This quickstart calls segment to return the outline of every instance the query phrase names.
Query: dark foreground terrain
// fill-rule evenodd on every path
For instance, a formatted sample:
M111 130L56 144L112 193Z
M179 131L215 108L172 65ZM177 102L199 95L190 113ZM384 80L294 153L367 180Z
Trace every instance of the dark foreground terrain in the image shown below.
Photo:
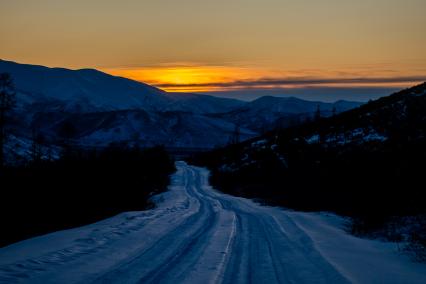
M172 177L169 190L156 196L156 207L150 210L127 212L87 226L59 232L31 239L0 249L0 282L11 283L217 283L337 283L366 283L423 284L426 280L426 270L424 264L412 262L408 257L397 252L396 244L357 238L342 230L343 219L332 214L294 212L260 205L250 200L216 192L208 183L209 172L205 169L188 165L183 162L176 162L177 171Z
M161 147L146 149L115 147L110 147L102 150L92 151L77 149L66 149L59 160L52 161L40 160L19 166L6 167L0 173L1 190L0 207L0 222L2 226L2 232L0 236L0 247L4 245L37 235L90 223L109 217L124 211L140 210L150 207L149 197L156 193L164 191L169 183L169 176L174 170L173 162L165 150Z

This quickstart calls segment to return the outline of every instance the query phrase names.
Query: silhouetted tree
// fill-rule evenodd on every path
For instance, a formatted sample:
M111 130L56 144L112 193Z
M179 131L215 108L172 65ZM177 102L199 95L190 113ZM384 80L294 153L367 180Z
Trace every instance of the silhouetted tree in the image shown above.
M41 160L42 156L42 148L45 141L45 139L43 135L35 128L33 128L32 135L32 144L31 151L32 161L35 163L39 162Z
M299 116L294 116L296 117L291 117L288 121L288 127L292 127L297 126L301 124L301 120ZM283 123L284 124L282 120L279 122L281 122L280 126L282 127Z
M233 144L238 144L240 141L240 128L238 124L236 124L234 130L234 131L231 136L230 138L230 142L231 146Z
M6 138L6 134L7 114L14 108L15 104L15 90L11 76L7 73L2 73L0 76L0 169L4 164L4 146Z
M131 139L130 139L132 144L133 144L134 147L139 147L141 144L140 134L139 132L135 132L131 134Z
M57 134L61 137L60 143L62 147L62 153L61 155L65 157L70 157L73 151L72 146L71 140L76 136L77 132L76 128L75 127L71 122L67 121L67 122L63 123L59 129Z
M321 119L321 112L320 107L321 106L317 105L317 109L315 113L314 119L316 120L314 121L317 121Z
M333 106L332 111L332 115L333 117L336 116L337 112L336 108L337 107Z
M73 139L75 136L77 132L77 131L74 125L70 122L67 122L63 123L58 132L59 136L63 139L63 144L69 144L71 139Z

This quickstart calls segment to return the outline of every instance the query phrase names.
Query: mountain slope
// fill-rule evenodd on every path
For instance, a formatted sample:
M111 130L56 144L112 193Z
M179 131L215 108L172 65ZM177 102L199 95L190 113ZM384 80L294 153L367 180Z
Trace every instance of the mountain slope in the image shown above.
M6 72L11 74L18 91L18 99L28 103L39 102L44 100L68 102L76 104L86 105L95 109L106 110L110 110L133 109L137 108L149 110L154 110L159 108L169 101L164 92L156 88L142 83L119 77L112 76L93 69L72 70L61 68L49 68L42 66L19 64L12 62L0 60L0 72Z
M424 188L418 185L423 184L423 176L426 169L426 83L374 101L355 109L344 112L338 115L287 129L275 131L243 143L201 155L194 161L212 169L212 183L223 191L238 195L261 198L271 203L302 210L324 210L354 217L360 220L360 227L352 227L356 232L380 228L393 216L421 215L426 213L426 193ZM422 231L410 236L397 236L402 239L412 239L426 247L426 232Z
M379 99L368 103L361 106L344 112L332 117L324 118L286 129L279 129L236 146L241 151L247 151L267 148L274 145L278 142L296 142L302 145L315 145L325 147L352 145L361 145L365 143L373 141L384 142L389 140L401 142L421 140L426 139L426 82L419 85Z
M227 144L235 129L234 124L218 119L207 117L202 115L183 112L149 112L141 110L125 110L121 111L100 112L80 114L72 113L38 113L32 123L49 138L54 139L60 138L64 139L69 138L77 144L94 147L99 146L104 147L111 143L125 143L136 144L144 147L158 145L163 145L169 147L196 148L210 148ZM255 133L247 129L240 128L240 137L244 140L255 136ZM64 129L71 129L70 134L64 133Z

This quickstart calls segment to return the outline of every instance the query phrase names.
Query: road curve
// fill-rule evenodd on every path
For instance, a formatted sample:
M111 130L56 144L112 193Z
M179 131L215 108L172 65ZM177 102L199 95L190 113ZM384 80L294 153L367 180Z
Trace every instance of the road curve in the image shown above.
M388 245L362 240L348 235L336 225L326 221L328 217L305 213L298 213L259 205L249 200L222 194L212 189L208 183L208 170L191 166L183 162L177 162L178 171L173 177L169 191L157 198L158 208L149 211L125 213L92 225L39 237L0 249L0 282L47 283L339 283L403 283L408 279L417 279L413 283L422 283L426 278L424 268L415 265L403 266L407 261L394 254L389 262L389 253L374 257L390 247ZM401 272L389 270L396 265L405 267Z

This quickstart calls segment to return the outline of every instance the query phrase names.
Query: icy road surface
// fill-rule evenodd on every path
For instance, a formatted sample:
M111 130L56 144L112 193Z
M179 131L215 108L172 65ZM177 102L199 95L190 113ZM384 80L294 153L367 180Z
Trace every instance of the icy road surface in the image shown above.
M215 191L208 184L208 171L178 161L178 171L173 177L169 192L157 196L157 208L149 211L124 213L109 219L83 227L54 233L13 244L0 250L0 283L11 283L208 283L426 283L426 265L412 262L405 256L398 253L394 244L360 239L347 234L342 228L342 218L329 214L298 213L258 205L249 200L225 195Z

